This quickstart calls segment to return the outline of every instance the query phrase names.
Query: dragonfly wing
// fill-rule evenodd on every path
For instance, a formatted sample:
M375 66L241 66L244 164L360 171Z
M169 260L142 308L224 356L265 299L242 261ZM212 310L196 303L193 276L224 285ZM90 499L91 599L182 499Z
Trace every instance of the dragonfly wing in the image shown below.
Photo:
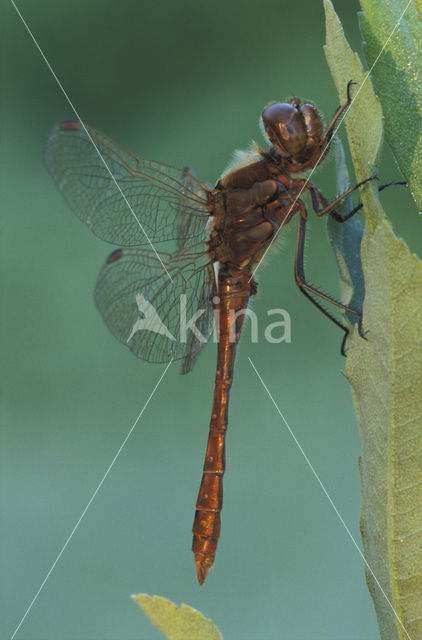
M201 350L205 343L199 342L192 331L189 337L186 353L181 368L181 373L185 374L191 371ZM214 283L214 270L210 264L208 267L208 278L203 283L198 305L198 309L206 308L210 303L210 297L214 296L215 291L212 287L210 290L209 282ZM214 324L210 308L208 313L201 315L196 324L199 331L208 338L211 334Z
M189 209L190 194L202 195L198 191L198 187L199 183L193 170L189 167L185 167L182 172L181 176L181 180L183 184L183 189L180 194L187 194L187 200L184 199L184 195L181 195L177 212L176 223L178 228L177 241L177 250L182 250L186 244L184 240L189 233L189 229L191 222L190 217L185 214L186 209Z
M209 258L206 253L180 255L160 254L171 277L172 282L151 250L139 248L126 248L113 251L100 271L95 290L96 304L106 324L115 337L127 346L137 357L150 362L161 363L180 358L194 358L210 335L213 319L211 296L214 284L209 271ZM191 325L201 332L192 337Z
M73 211L97 236L111 243L123 246L136 246L176 239L180 246L186 246L197 240L202 235L209 216L207 205L212 193L190 174L187 182L185 172L176 168L141 158L127 151L108 137L92 128L75 121L65 121L52 129L46 144L45 155L46 164L53 178Z

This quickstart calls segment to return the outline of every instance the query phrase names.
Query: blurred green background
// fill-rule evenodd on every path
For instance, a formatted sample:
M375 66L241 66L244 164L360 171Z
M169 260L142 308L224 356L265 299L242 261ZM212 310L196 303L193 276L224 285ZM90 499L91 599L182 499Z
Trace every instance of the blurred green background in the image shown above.
M215 345L207 346L190 376L180 377L178 363L171 367L15 638L24 640L153 640L161 637L128 596L142 591L192 605L214 620L227 640L376 640L378 632L360 558L250 366L250 355L358 543L360 496L358 471L359 439L349 387L342 373L345 363L339 352L341 333L302 297L293 283L294 225L285 234L283 252L275 250L259 273L260 291L252 306L265 328L267 309L282 307L292 315L292 344L251 344L247 325L241 342L231 401L222 532L216 563L203 587L197 587L191 546L191 527L205 449L215 371ZM110 247L93 236L71 213L46 171L41 154L50 126L74 115L10 3L2 6L2 86L1 352L2 371L1 492L1 638L10 637L165 367L138 361L110 335L93 304L93 286ZM252 138L262 142L257 118L266 102L296 95L314 101L328 121L339 102L322 51L325 36L322 3L316 0L211 1L146 1L21 0L18 6L82 118L134 152L181 167L190 164L202 181L215 182L237 148L244 148ZM311 280L334 294L338 293L335 265L325 234L325 223L312 218L307 267ZM421 222L409 193L394 187L381 197L398 233L416 250L421 244ZM361 52L356 0L336 0L335 5L353 48ZM335 193L334 162L330 158L313 178L329 198ZM383 181L401 178L389 151L385 148L380 171Z

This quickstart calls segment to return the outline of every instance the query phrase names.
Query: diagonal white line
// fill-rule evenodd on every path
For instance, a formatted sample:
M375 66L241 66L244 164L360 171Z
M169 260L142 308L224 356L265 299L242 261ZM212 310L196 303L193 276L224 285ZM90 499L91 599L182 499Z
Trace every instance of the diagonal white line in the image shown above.
M329 141L323 148L319 157L291 206L288 211L284 220L272 238L256 266L248 282L252 280L270 248L278 235L293 208L303 192L306 188L312 176L322 159L325 152L331 141ZM412 0L409 1L387 39L375 60L358 88L349 105L340 119L332 134L331 138L335 136L346 116L378 61L384 50L400 23L405 13L411 4Z
M140 419L173 361L173 358L167 365L143 407L112 460L98 485L66 540L64 544L38 589L10 639L13 640L38 597L69 543L99 491L107 477L117 459Z
M151 247L157 258L165 271L171 282L173 282L172 278L161 258L157 252L141 223L115 178L85 125L82 121L77 111L61 83L42 50L15 3L14 0L10 0L17 13L39 52L65 97L67 101L92 144L121 195Z
M399 616L369 564L356 541L329 494L301 445L296 437L277 404L250 357L247 357L250 363L257 376L277 411L306 462L329 502L334 511L352 542L385 598L398 622L403 629L408 639L412 640Z

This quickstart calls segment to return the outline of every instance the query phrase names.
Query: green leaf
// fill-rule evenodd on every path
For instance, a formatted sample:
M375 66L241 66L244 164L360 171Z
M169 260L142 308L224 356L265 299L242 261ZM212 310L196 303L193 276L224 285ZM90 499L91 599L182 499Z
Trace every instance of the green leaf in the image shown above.
M368 76L364 71L357 53L353 53L344 36L343 29L330 0L324 0L324 5L326 16L326 44L324 50L331 73L339 94L341 102L345 102L347 83L351 80L357 83L353 88L353 102L345 117L345 122L349 144L358 182L374 174L374 168L380 149L382 141L382 120L381 109ZM360 190L369 227L372 233L384 215L378 200L376 185L370 183L363 186Z
M422 23L413 0L409 4L408 0L360 0L364 12L359 14L362 32L366 41L365 53L377 94L381 103L385 121L385 134L401 170L408 181L419 210L422 210Z
M222 636L218 630L210 620L205 618L200 612L182 603L180 608L170 601L164 598L156 596L152 597L146 594L131 595L144 612L150 619L153 625L165 635L170 640L222 640Z
M334 252L340 277L341 295L342 301L353 309L361 312L364 298L364 281L360 253L360 249L363 233L363 228L358 218L354 217L341 225L330 216L327 216L327 233ZM347 190L350 184L344 152L340 139L335 138L335 158L337 177L337 193L342 194ZM336 207L340 214L345 215L353 209L353 199L350 194L346 200L345 204L341 203ZM358 321L355 314L346 311L347 318L352 326Z
M362 194L368 222L362 242L361 254L365 285L365 298L363 308L363 327L367 339L362 339L355 327L349 346L346 374L353 389L354 400L362 437L361 479L363 500L361 523L368 586L374 602L382 640L422 640L422 366L422 264L416 256L410 254L404 242L396 238L374 194L371 202L367 192ZM351 52L331 3L325 0L327 23L327 58L335 81L340 92L352 73L356 73L360 66L357 56ZM372 122L377 130L376 140L381 140L379 109L375 96L370 90L366 106L357 118L346 118L348 137L356 173L361 179L363 167L370 165L371 140L367 135ZM366 78L365 85L370 88L370 80L361 74L358 82Z
M416 9L418 11L420 19L422 20L422 0L414 0Z
M355 330L345 372L352 387L362 440L361 477L363 502L361 516L361 528L365 558L374 575L367 569L367 581L375 606L382 640L422 640L422 362L422 264L416 256L410 254L404 242L395 237L389 224L383 221L372 237L366 234L363 244L363 259L366 293L363 311L364 327L368 340L361 339Z

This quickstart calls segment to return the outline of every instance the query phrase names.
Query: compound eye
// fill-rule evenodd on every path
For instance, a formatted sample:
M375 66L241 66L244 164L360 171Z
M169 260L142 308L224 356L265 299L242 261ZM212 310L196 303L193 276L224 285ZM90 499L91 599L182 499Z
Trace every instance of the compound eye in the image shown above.
M321 139L323 131L323 126L321 118L316 108L311 104L307 103L301 106L301 112L303 116L307 132L308 137L312 138L317 141Z
M292 156L299 154L305 149L307 141L307 134L305 122L299 110L288 103L276 103L263 110L262 117L263 123L267 136L273 145L278 148L282 152Z

